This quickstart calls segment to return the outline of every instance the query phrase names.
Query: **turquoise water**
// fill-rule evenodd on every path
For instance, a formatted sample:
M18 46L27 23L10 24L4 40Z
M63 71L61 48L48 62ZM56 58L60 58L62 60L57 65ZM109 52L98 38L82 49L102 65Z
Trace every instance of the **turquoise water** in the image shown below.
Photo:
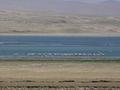
M120 37L60 37L36 36L0 36L0 56L30 56L47 57L94 57L120 57Z

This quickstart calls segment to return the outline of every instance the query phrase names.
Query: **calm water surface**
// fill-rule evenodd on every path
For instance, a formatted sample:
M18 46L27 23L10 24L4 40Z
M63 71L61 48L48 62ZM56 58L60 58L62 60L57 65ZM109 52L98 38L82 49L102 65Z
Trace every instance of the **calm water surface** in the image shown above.
M72 56L77 57L120 57L120 37L62 37L40 36L0 36L0 56L31 56L48 57L74 57Z

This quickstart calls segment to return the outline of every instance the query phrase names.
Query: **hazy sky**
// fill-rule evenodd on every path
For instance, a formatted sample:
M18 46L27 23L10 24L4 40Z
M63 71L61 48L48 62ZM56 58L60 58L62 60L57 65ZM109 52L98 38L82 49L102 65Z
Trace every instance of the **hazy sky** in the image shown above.
M95 1L109 1L107 0L92 0ZM120 1L120 0L113 0L116 1Z
M107 0L88 0L91 1L109 1ZM61 1L75 1L73 0L58 0ZM120 0L113 0L114 1L120 1ZM111 1L112 1L112 0L111 0Z
M109 1L107 0L92 0L95 1ZM112 0L115 1L120 1L120 0Z
M109 1L107 0L92 0L95 1ZM120 1L120 0L113 0L116 1Z
M51 12L66 13L85 14L98 15L107 15L116 16L120 16L120 6L120 0L4 0L0 0L0 9L13 10L21 10L38 11L47 11ZM108 2L103 2L106 1ZM118 3L117 1L118 1L119 1ZM96 2L97 1L99 2Z

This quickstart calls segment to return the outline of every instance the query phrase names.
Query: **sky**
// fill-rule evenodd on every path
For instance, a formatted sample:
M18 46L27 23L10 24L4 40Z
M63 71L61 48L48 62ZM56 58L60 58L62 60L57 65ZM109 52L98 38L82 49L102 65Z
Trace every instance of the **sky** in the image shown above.
M93 0L96 1L108 1L106 0ZM116 1L120 1L120 0L116 0Z
M120 0L0 0L0 9L13 10L21 10L38 11L46 11L50 12L65 13L69 13L82 14L99 15L105 15L116 16L120 16ZM97 1L99 2L96 2Z
M91 1L100 1L98 2L103 1L109 1L107 0L88 0ZM61 1L76 1L74 0L58 0ZM120 0L114 0L116 1L120 1Z
M109 1L107 0L92 0L95 1ZM120 0L116 0L116 1L120 1Z

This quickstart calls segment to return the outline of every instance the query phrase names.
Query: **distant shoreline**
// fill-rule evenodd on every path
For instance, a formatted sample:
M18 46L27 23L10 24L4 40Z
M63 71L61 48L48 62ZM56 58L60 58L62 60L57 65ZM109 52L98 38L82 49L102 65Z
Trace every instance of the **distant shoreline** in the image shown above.
M98 60L109 60L107 61L112 60L120 60L120 57L43 57L31 56L27 57L26 55L25 57L19 56L7 56L9 57L4 56L0 56L0 60L17 60L15 61L20 60L24 60L22 61L27 60L43 60L56 61L62 60L67 61L84 61L89 60L87 61Z
M84 37L120 37L119 35L114 35L116 34L110 35L96 34L88 34L90 33L86 34L70 34L58 33L54 34L56 33L52 34L48 34L34 33L27 33L29 34L25 33L0 33L0 36L67 36L65 37L71 36Z

